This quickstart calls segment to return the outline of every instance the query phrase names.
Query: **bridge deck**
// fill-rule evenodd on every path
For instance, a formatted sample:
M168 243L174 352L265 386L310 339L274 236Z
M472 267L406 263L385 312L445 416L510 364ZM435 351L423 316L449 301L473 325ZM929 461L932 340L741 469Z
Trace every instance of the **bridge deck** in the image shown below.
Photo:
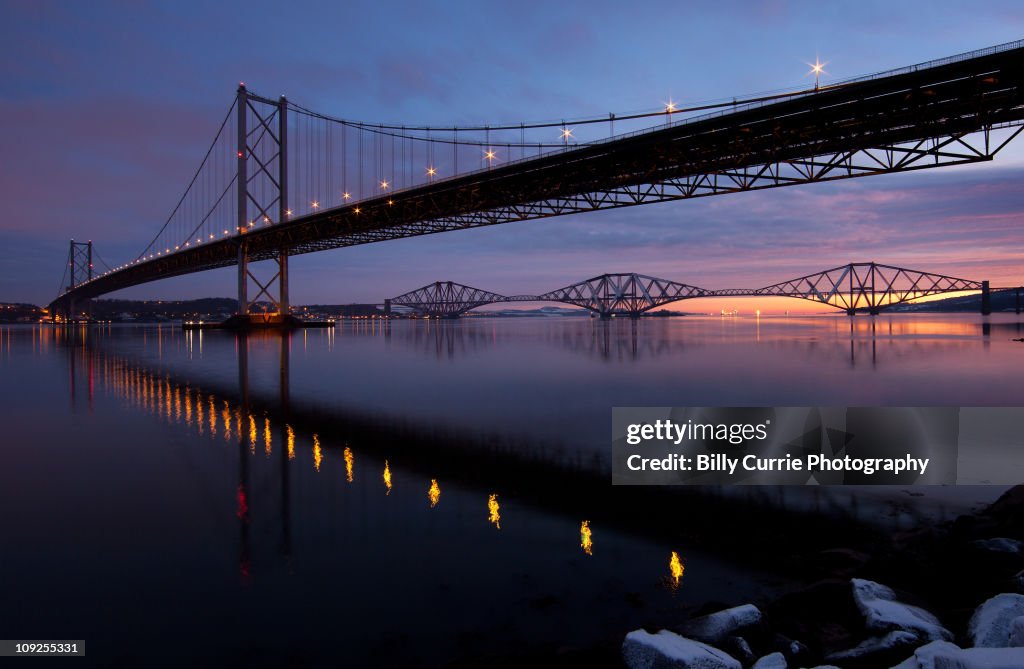
M962 155L961 162L990 159L991 155L956 145L961 135L1024 122L1024 47L1017 45L830 87L806 95L686 121L472 173L313 214L141 262L81 284L63 297L84 299L158 279L237 264L239 243L246 243L250 260L271 259L284 247L292 255L404 237L577 212L646 203L642 188L679 180L698 180L746 169L870 149L945 137ZM829 179L895 170L884 165L871 172L855 172L839 163ZM723 192L709 185L705 193L660 195L661 200ZM812 176L788 182L778 177L772 185L823 180Z

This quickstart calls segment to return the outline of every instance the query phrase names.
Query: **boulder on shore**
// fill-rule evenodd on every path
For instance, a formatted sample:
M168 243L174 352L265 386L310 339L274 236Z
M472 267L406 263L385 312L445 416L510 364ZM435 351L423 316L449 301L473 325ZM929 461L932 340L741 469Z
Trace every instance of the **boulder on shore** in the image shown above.
M845 663L855 662L859 665L869 663L873 666L887 665L897 661L902 657L912 648L920 644L920 638L916 633L902 630L894 630L882 636L869 638L852 648L831 653L825 656L825 661Z
M851 580L854 601L864 617L868 630L875 632L903 631L912 633L922 640L951 640L953 636L939 621L933 614L921 608L898 601L893 590L887 586L871 581L857 578Z
M695 640L685 638L668 630L662 630L656 634L651 634L640 628L626 635L622 648L623 661L631 669L742 669L741 663L723 651Z
M759 659L753 664L751 669L788 669L788 664L784 655L780 652L774 652Z
M760 610L754 605L746 604L689 620L677 628L680 633L689 638L716 645L743 630L759 624L762 618Z
M968 627L968 634L974 647L1001 648L1010 646L1011 624L1015 619L1024 615L1024 595L1013 593L1001 593L984 602L976 609L970 620Z
M973 648L963 649L949 642L943 641L934 641L915 650L913 655L891 669L1021 669L1024 665L1024 648Z

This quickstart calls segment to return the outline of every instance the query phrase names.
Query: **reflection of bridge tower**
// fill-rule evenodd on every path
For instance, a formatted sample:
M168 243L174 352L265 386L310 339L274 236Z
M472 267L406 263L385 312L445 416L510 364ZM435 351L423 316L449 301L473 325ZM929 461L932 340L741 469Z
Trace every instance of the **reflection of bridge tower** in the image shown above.
M290 402L290 352L291 334L286 331L280 333L279 364L279 406L281 413L279 432L280 493L281 551L286 556L291 554L289 451L288 445L291 438L288 422ZM237 515L239 522L239 568L242 581L247 583L251 576L251 490L249 452L253 438L245 432L239 420L237 432L239 456L239 481L237 491ZM239 416L252 421L249 375L249 347L250 335L240 331L236 336L236 343L238 367L238 386L240 402Z

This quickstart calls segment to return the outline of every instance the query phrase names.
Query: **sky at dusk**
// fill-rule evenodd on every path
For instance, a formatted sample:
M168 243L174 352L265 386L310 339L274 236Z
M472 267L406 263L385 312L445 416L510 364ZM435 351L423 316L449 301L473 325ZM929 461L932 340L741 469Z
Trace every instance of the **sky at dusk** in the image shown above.
M1018 2L698 3L664 2L368 3L0 2L0 195L7 209L0 221L0 301L49 302L57 293L69 238L93 240L100 255L113 266L138 254L170 212L210 142L240 80L269 98L282 94L307 107L338 116L373 121L443 125L532 121L656 109L668 98L687 104L809 85L807 62L827 61L825 82L885 70L1014 40L1024 36L1024 5ZM1024 137L992 163L724 196L512 224L354 247L292 258L292 303L376 302L433 281L450 279L507 295L543 292L606 272L638 272L710 288L761 286L852 261L874 261L1012 285L1024 280ZM138 286L111 296L162 299L233 295L233 268Z

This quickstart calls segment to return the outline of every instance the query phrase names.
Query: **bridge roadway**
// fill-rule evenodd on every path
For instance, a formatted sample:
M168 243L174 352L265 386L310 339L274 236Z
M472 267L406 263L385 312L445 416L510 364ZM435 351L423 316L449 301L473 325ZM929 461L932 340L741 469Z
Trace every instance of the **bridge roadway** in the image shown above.
M264 260L373 242L516 221L687 198L989 160L1022 129L1024 121L1024 43L1019 42L836 85L773 102L752 104L623 136L505 164L303 216L142 261L89 280L68 290L57 302L69 303L155 280L238 264L244 252L248 261ZM993 141L992 129L1013 128L1006 141ZM250 101L273 102L250 94Z

